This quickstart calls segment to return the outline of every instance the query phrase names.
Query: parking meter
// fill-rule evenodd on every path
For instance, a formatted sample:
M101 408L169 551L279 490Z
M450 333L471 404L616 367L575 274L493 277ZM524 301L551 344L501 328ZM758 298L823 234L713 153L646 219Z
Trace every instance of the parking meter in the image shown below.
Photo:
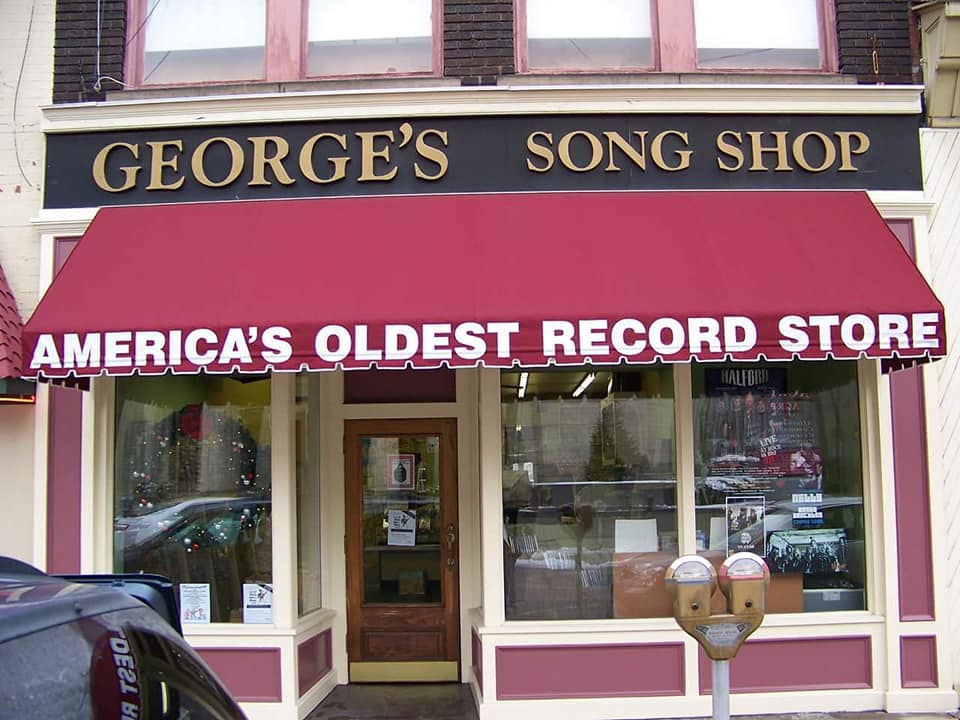
M728 611L739 619L755 621L758 627L764 615L765 591L770 581L770 574L767 565L759 556L749 552L740 552L729 556L720 567L718 584L720 589L727 599Z
M681 628L697 640L712 662L714 720L729 720L729 661L737 652L748 636L760 626L764 616L765 591L770 581L769 569L762 558L750 552L740 552L729 556L722 564L718 574L708 560L696 555L683 556L674 561L665 572L665 583L673 594L674 616ZM727 613L712 615L710 611L710 600L717 585L727 600Z
M710 617L710 600L717 587L717 573L710 562L699 556L684 556L673 562L665 571L665 582L673 594L674 616L683 629L689 633L694 626Z

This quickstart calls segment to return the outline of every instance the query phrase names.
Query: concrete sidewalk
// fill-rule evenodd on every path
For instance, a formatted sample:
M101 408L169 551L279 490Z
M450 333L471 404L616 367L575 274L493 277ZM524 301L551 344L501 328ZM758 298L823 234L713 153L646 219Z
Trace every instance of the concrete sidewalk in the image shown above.
M338 686L305 720L474 720L478 718L469 687L465 684L448 683L444 684L355 684ZM737 720L954 720L959 715L926 713L906 714L891 714L880 712L821 713L817 712L755 716L732 716Z

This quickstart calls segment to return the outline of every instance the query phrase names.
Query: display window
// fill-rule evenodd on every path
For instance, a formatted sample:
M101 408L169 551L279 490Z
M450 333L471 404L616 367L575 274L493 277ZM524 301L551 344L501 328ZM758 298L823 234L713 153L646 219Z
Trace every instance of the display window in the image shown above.
M674 377L672 367L553 369L501 372L503 538L505 610L507 620L672 617L672 601L662 575L682 547L719 565L734 552L750 551L764 557L773 575L766 603L768 613L855 610L866 608L863 491L858 381L855 362L798 362L691 365L692 396L681 401L692 410L693 424L682 444L693 449L693 477L677 477ZM682 512L691 513L694 536L679 538ZM715 612L725 610L718 592Z
M772 573L767 598L768 613L865 609L865 541L859 398L856 363L833 361L799 362L696 365L692 369L696 490L696 551L722 558L732 552L749 551L765 557Z
M675 455L675 420L672 370L665 365L641 369L596 370L591 368L501 373L503 505L506 619L511 620L545 620L624 617L670 617L671 604L663 584L663 569L678 555L677 486Z
M182 623L233 622L272 623L271 431L269 378L264 376L194 376L154 378L130 377L116 380L114 484L114 570L120 572L146 572L164 574L179 586Z

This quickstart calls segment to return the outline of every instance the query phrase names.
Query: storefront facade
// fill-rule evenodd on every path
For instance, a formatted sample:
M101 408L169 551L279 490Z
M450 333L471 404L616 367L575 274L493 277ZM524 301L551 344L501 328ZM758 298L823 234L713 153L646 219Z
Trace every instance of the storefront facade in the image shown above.
M186 633L255 717L302 717L339 682L455 680L471 684L481 717L699 717L710 713L709 662L672 619L662 571L677 555L699 553L717 562L739 549L762 553L774 571L764 624L732 664L732 712L851 710L940 711L957 707L940 609L945 531L930 437L935 379L924 362L947 352L943 308L926 284L926 222L917 131L919 87L753 86L741 93L700 85L592 87L586 85L145 100L47 108L44 208L37 220L51 284L23 334L31 376L90 379L86 391L42 383L37 408L54 420L66 402L80 431L74 448L50 442L49 453L80 457L75 490L81 512L56 495L48 499L51 528L75 527L81 570L161 571L179 582Z

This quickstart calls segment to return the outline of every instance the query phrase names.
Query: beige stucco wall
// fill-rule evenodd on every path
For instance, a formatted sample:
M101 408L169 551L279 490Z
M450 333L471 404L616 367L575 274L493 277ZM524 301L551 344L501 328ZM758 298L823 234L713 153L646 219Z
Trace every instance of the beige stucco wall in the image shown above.
M40 104L50 104L52 85L55 0L0 2L0 261L17 302L22 319L28 317L36 305L39 290L40 250L39 233L29 224L41 207L42 143ZM4 508L4 522L0 524L0 554L11 555L27 560L34 560L34 444L35 406L0 405L0 490Z

